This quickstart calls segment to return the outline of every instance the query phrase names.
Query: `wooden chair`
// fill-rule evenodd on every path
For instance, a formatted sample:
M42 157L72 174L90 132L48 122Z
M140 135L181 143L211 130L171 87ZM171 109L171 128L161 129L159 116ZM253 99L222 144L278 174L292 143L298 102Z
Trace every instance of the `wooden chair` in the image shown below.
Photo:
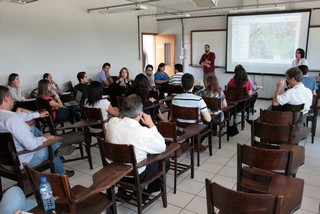
M172 121L176 123L177 127L184 128L189 127L187 126L193 125L195 132L195 142L194 149L196 150L197 154L197 166L201 165L200 164L200 153L203 147L201 142L201 138L204 137L208 137L208 141L209 153L211 157L212 155L212 139L211 124L199 124L200 122L199 108L180 107L182 106L171 105L171 107ZM184 120L186 120L189 122L180 122Z
M228 189L214 182L212 182L208 179L206 179L206 191L207 209L207 213L210 214L220 213L227 214L241 213L260 214L280 214L282 205L283 197L282 195L274 196L270 194L256 194L240 192ZM215 211L215 209L219 209L219 212Z
M259 121L262 122L271 124L286 125L284 124L291 125L295 125L296 117L295 119L296 115L291 111L275 111L264 109L266 110L260 109L260 116Z
M182 93L184 92L184 90L182 86L183 85L174 85L168 84L167 87L167 92L168 96L170 96Z
M228 131L230 123L230 112L229 110L225 111L222 108L221 99L219 98L203 98L208 107L213 113L213 114L210 115L214 118L216 118L215 122L218 126L218 130L212 130L213 134L214 134L219 137L219 149L221 149L221 138L225 135L227 135L227 141L229 141L229 136ZM221 120L221 113L225 114L223 120ZM227 127L226 128L226 131L223 131L223 126ZM214 112L217 112L220 111L220 113L216 114L214 114Z
M226 97L228 103L234 104L234 107L232 111L231 110L231 115L233 115L235 122L236 116L239 113L241 113L241 121L238 123L237 124L241 123L241 126L242 130L244 129L245 125L245 116L246 110L250 105L250 98L252 98L247 95L245 88L240 87L234 88L232 88L228 87L228 89L224 91L224 93Z
M48 146L49 152L49 156L47 160L38 165L34 167L36 170L43 171L49 169L54 173L54 168L52 152L51 145L52 144L61 138L56 138L46 141L46 143L38 147L33 150L24 150L17 152L11 133L7 132L2 132L4 133L0 133L0 176L8 179L16 181L19 187L29 196L31 192L30 189L25 190L25 187L29 187L24 182L26 179L26 173L24 169L20 169L21 164L19 159L19 155L35 152ZM3 189L2 191L1 177L0 179L0 198L2 197Z
M48 182L51 184L53 195L56 198L55 203L56 206L55 213L67 213L76 214L101 213L105 211L110 207L113 206L114 213L116 213L116 204L114 191L112 187L119 179L117 174L122 173L111 167L104 169L104 168L97 172L93 176L93 184L87 188L80 185L77 185L71 188L68 177L65 175L42 173L31 168L25 163L24 163L31 185L37 200L38 206L32 209L30 212L35 213L44 213L39 187L41 182L41 177L46 177ZM101 192L110 188L112 189L106 194ZM100 177L106 181L103 182L107 185L101 185L103 184ZM105 173L108 169L109 172Z
M271 124L258 121L253 121L252 125L251 126L251 146L254 146L263 147L263 145L267 144L270 146L274 145L287 144L292 144L294 127L293 125L283 125Z
M194 178L194 156L193 143L193 139L191 139L191 144L186 142L188 140L194 136L189 134L192 132L186 132L186 130L183 134L177 131L177 128L175 123L169 122L165 122L155 121L155 124L159 132L165 139L168 144L173 142L175 143L179 143L180 146L179 149L169 156L174 161L170 161L170 169L174 170L174 194L176 194L177 178L179 176L190 169L191 171L191 178ZM190 163L189 165L177 162L177 159L186 153L190 153ZM178 136L178 133L182 134Z
M283 125L271 124L263 123L255 120L251 127L251 146L268 149L286 149L292 151L294 151L293 156L291 168L291 176L295 177L299 167L304 164L305 156L305 150L303 146L293 145L293 134L294 126L285 124ZM292 117L288 117L287 122L293 121ZM285 122L287 118L283 118ZM256 139L260 137L260 140Z
M49 129L51 135L58 136L62 138L61 141L63 144L71 145L75 145L77 149L79 149L80 153L80 157L69 158L67 159L64 155L63 160L63 162L68 162L80 160L87 159L89 164L90 169L93 169L92 159L91 152L90 147L91 149L91 143L85 135L83 130L81 129L86 127L81 126L81 122L78 122L69 126L56 128L52 118L50 114L46 119ZM84 147L86 151L86 156L83 151L83 147ZM60 135L60 131L62 132Z
M317 120L318 116L318 99L319 99L317 95L313 95L312 105L311 106L310 110L307 115L306 120L306 127L308 127L308 123L311 122L311 132L312 136L311 143L314 143L314 139L316 131Z
M167 208L166 175L165 160L168 156L172 154L175 150L179 148L179 145L175 143L168 145L166 151L160 154L155 155L151 155L147 158L141 162L137 163L134 151L134 146L125 144L113 144L105 141L101 138L98 138L99 145L103 166L107 166L108 164L106 158L111 161L118 163L130 163L133 168L132 172L129 175L133 177L126 177L117 183L117 186L125 190L129 194L134 196L135 201L131 200L125 200L121 197L117 197L117 200L128 203L137 207L139 214L141 214L143 209L144 209L149 205L156 201L161 197L162 197L163 206ZM159 162L160 166L160 170L156 174L150 178L144 181L140 181L139 175L138 168L148 165L155 162ZM160 178L162 182L161 192L156 195L143 192L143 189L149 184L154 181L159 178ZM141 200L143 195L148 196L150 200L146 201Z
M244 191L242 192L271 194L274 196L283 195L283 208L281 213L291 213L301 207L303 193L304 181L301 179L285 176L290 174L290 167L292 156L292 151L288 151L287 149L282 150L262 149L252 147L238 144L237 173L237 191ZM278 173L278 170L281 170L285 175Z

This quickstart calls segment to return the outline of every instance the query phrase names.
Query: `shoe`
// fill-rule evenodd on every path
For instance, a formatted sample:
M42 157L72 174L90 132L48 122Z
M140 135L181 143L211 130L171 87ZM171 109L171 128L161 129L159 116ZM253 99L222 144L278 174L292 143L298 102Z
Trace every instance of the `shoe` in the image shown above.
M127 193L124 189L120 188L119 187L117 194L116 192L116 197L123 199L121 200L130 201L132 199L132 195L131 194L127 194Z
M70 179L75 173L75 171L73 170L66 170L65 175L67 175Z
M62 144L57 150L56 148L55 154L56 156L60 156L69 155L73 153L76 148L76 147L72 145Z

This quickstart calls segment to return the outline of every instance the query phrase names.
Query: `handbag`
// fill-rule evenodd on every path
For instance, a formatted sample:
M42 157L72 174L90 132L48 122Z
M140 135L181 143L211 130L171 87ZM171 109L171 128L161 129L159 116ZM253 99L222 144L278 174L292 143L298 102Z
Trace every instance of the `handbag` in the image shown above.
M236 123L232 123L234 124L228 127L228 135L231 136L231 137L236 135L239 134L238 127L237 129L237 124Z

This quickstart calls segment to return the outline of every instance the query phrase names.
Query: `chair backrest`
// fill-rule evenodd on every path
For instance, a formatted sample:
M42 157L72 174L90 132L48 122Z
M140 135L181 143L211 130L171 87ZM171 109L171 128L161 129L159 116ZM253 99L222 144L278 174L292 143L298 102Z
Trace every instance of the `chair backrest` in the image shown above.
M230 87L228 86L226 90L224 92L226 96L226 98L228 101L232 101L241 99L245 97L247 97L247 93L245 88L243 87Z
M183 128L191 124L191 123L196 124L198 124L200 120L199 116L199 109L195 107L187 107L177 106L172 104L171 107L171 109L172 121L175 122L178 127L182 127Z
M123 163L128 163L132 164L133 168L133 170L131 174L138 176L139 175L137 167L137 163L134 150L134 146L133 145L123 144L115 144L108 142L103 139L99 137L97 137L100 150L103 166L106 166L108 163L106 159L107 159L114 162Z
M50 101L45 99L39 98L37 98L36 101L37 106L38 110L44 110L48 111L51 116L53 112L49 102Z
M304 108L304 104L296 105L287 104L280 106L281 105L277 106L272 106L272 110L275 111L292 111L294 114L294 120L295 118L294 124L295 124L300 121L303 114L302 111Z
M222 107L221 100L222 99L218 98L212 97L214 98L203 97L203 99L205 102L208 108L212 111L216 111L221 110Z
M292 144L293 140L294 129L295 125L290 125L284 124L286 125L271 124L258 121L253 121L252 125L251 126L251 145L254 146L259 146L258 144L280 145L281 144ZM259 138L259 142L257 139L255 138Z
M167 92L169 96L175 94L179 94L184 92L184 90L182 86L180 85L174 85L168 84L167 87Z
M160 134L166 139L172 139L172 142L176 142L177 136L177 128L175 123L171 122L156 121L155 124Z
M310 108L310 111L314 113L315 117L317 117L318 113L318 102L319 98L318 95L313 95L312 104ZM319 88L318 90L320 90Z
M41 194L40 196L39 188L41 181L41 177L46 177L52 188L52 190L54 197L59 197L59 201L63 202L67 205L69 210L65 210L70 212L71 213L75 213L75 208L73 204L73 199L72 195L71 188L67 175L63 175L46 173L39 172L29 167L27 163L23 163L24 166L36 198L38 205L42 205Z
M294 125L295 119L295 114L291 111L275 111L264 109L266 110L260 109L260 121L266 123L284 125Z
M19 166L20 166L20 162L17 155L15 154L17 153L12 136L13 135L9 132L2 132L4 133L0 133L0 164L4 166L8 169L8 167L17 172L20 171ZM3 166L0 166L0 170L1 168Z
M291 175L291 166L293 151L285 149L267 149L254 147L246 145L242 145L238 143L237 149L238 165L238 170L242 170L243 164L248 166L252 168L258 168L267 170L272 171L277 170L278 172L282 171L286 175Z
M246 213L255 214L253 213L262 214L277 214L281 213L281 210L283 198L284 197L279 195L276 197L270 194L256 194L240 192L228 189L216 183L212 182L208 179L206 179L206 188L207 210L208 214L216 213L214 208L219 209L219 213L227 214L242 213Z
M103 125L105 122L103 116L103 114L101 108L94 108L81 106L83 114L84 114L84 118L88 120L95 120L99 121L99 124L91 126L89 127L97 129L101 129L104 137L105 133L105 128L104 130Z

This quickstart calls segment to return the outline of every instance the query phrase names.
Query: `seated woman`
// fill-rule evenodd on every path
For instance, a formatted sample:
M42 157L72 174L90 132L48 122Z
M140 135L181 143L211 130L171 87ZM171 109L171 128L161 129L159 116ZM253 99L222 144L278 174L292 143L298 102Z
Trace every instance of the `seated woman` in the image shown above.
M80 121L81 119L81 108L78 106L73 107L69 108L65 108L57 92L51 89L50 82L47 80L43 79L38 82L38 91L37 98L43 98L41 99L49 100L49 104L51 108L52 112L52 116L55 122L57 123L61 123L66 121L70 119L70 112L71 110L71 115L76 121Z
M19 75L15 73L11 73L8 78L8 87L12 96L12 98L15 102L19 102L25 100L25 97L20 86L20 82Z
M122 67L119 73L118 79L114 82L119 86L124 87L127 89L131 87L132 85L132 81L130 80L129 73L128 69L126 67Z
M167 120L163 115L160 110L160 107L158 106L153 107L155 108L146 108L153 105L153 103L157 100L153 97L149 97L149 93L150 87L148 79L143 73L137 75L134 81L132 88L129 90L128 95L133 94L135 94L141 97L143 105L144 111L146 113L152 116L157 115L161 121L167 121Z
M223 108L227 107L227 103L226 100L225 95L220 86L217 76L209 75L206 78L205 87L205 89L206 90L202 91L202 97L213 98L217 98L221 99L221 105L220 109ZM214 125L218 120L218 118L214 116L212 121ZM224 114L222 111L220 115L221 116L221 120L225 119L224 118Z
M103 86L100 82L96 81L91 81L90 85L88 85L88 98L84 101L85 107L94 108L100 108L102 109L103 117L104 120L108 120L109 114L113 116L119 116L119 112L118 109L114 108L108 100L102 98L103 94ZM95 132L99 132L102 130L98 129L94 129L90 128L90 131ZM105 126L106 128L106 124L105 122Z
M239 64L235 66L234 73L235 73L233 78L229 81L227 85L232 88L240 87L245 88L247 95L250 95L251 97L252 93L253 87L248 78L247 73L243 66Z

